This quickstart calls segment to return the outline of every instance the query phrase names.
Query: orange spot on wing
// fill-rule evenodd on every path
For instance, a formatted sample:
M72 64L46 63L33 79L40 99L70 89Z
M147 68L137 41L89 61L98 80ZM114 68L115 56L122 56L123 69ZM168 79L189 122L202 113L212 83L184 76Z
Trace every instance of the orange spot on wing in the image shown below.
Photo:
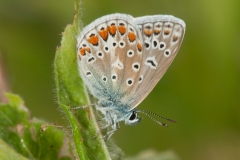
M129 32L128 35L129 41L132 42L136 40L136 34L132 32Z
M84 48L80 48L79 51L79 56L82 55L80 56L85 56L86 54L86 50L89 54L91 52L90 48L86 47Z
M148 29L145 29L144 32L145 35L149 37L150 36L152 35L152 31Z
M98 45L98 37L94 35L93 35L89 37L88 42L89 42L93 45Z
M80 48L79 51L80 55L84 56L85 54L86 56L85 49L84 48Z
M108 30L111 35L113 36L117 33L116 32L117 29L115 25L111 25L113 26L108 26Z
M142 46L138 41L137 47L139 52L143 51L142 50Z
M126 27L124 26L119 26L118 29L121 35L124 35L126 32Z
M100 33L99 34L103 39L104 40L106 41L108 37L108 31L106 30L102 30L98 32Z
M161 31L162 30L155 29L154 32L155 35L158 35Z
M176 42L177 41L179 37L175 35L173 37L173 42Z
M164 29L164 34L167 35L169 35L170 31L171 30L166 29L165 31Z
M85 47L84 50L90 53L91 52L89 47Z

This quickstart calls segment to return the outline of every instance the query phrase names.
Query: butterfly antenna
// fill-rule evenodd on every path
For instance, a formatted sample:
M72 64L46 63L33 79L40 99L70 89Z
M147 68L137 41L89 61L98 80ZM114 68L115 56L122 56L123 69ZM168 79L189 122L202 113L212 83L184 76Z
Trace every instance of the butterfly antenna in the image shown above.
M175 120L172 120L161 116L157 114L150 111L142 110L137 110L140 112L146 115L151 118L153 118L148 114L151 114L162 119L172 122L177 123Z
M164 123L158 121L144 111L142 110L139 110L135 112L139 112L144 114L154 121L155 122L162 126L168 127L168 125Z

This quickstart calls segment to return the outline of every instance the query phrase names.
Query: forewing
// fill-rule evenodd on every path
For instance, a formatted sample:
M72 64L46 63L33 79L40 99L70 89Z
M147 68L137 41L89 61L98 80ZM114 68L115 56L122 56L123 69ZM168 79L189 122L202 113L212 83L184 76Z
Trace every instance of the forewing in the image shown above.
M133 97L129 97L129 104L131 104L131 109L135 108L139 103L141 103L152 90L164 74L175 57L179 49L183 39L185 31L185 23L181 20L172 16L160 15L154 16L147 16L143 17L135 18L135 22L138 27L143 38L144 47L143 52L142 69L139 78L139 84L136 89Z
M142 63L142 43L141 37L137 36L139 35L137 26L133 22L134 18L129 15L121 14L112 14L100 18L96 20L87 26L81 33L78 38L78 53L77 51L78 59L78 63L81 75L85 83L92 94L99 99L103 99L113 101L123 101L125 97L128 97L137 87L138 83L134 83L134 80L139 76L141 68L140 64Z

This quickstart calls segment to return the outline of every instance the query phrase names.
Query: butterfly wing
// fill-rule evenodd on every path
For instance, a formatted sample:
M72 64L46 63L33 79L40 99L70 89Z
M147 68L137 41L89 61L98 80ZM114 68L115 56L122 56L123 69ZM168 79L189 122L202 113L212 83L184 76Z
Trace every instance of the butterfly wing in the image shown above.
M139 84L136 89L133 97L129 97L129 104L131 104L131 109L135 108L138 104L142 102L155 86L162 77L168 68L175 57L179 49L183 39L185 31L185 23L181 20L172 16L160 15L154 16L147 16L136 18L135 17L134 21L139 28L141 34L143 39L144 46L142 62L142 68L139 79Z
M96 97L101 100L114 102L123 101L127 97L128 97L135 91L138 86L138 83L134 83L134 80L138 78L140 74L141 68L140 64L142 63L142 41L138 27L135 25L133 16L122 14L112 14L100 18L96 20L90 24L86 27L84 29L78 37L78 53L77 51L78 59L78 63L80 71L81 76L91 93Z

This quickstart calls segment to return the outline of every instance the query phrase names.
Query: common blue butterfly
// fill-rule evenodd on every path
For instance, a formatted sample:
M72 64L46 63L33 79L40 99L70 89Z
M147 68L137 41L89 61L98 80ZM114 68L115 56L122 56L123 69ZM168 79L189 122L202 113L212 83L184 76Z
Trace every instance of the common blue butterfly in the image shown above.
M152 118L149 113L167 120L171 120L159 116L149 111L136 110L136 108L146 97L152 90L164 74L175 57L179 49L183 39L185 31L185 23L180 19L167 15L161 15L147 16L135 18L126 14L111 14L99 18L84 28L77 38L78 42L77 47L78 66L81 77L91 94L98 99L96 107L104 116L107 125L101 128L103 129L111 126L113 129L106 134L110 137L119 127L119 121L125 121L125 124L132 125L139 123L141 119L137 113L141 112L149 117L161 125L168 126Z

